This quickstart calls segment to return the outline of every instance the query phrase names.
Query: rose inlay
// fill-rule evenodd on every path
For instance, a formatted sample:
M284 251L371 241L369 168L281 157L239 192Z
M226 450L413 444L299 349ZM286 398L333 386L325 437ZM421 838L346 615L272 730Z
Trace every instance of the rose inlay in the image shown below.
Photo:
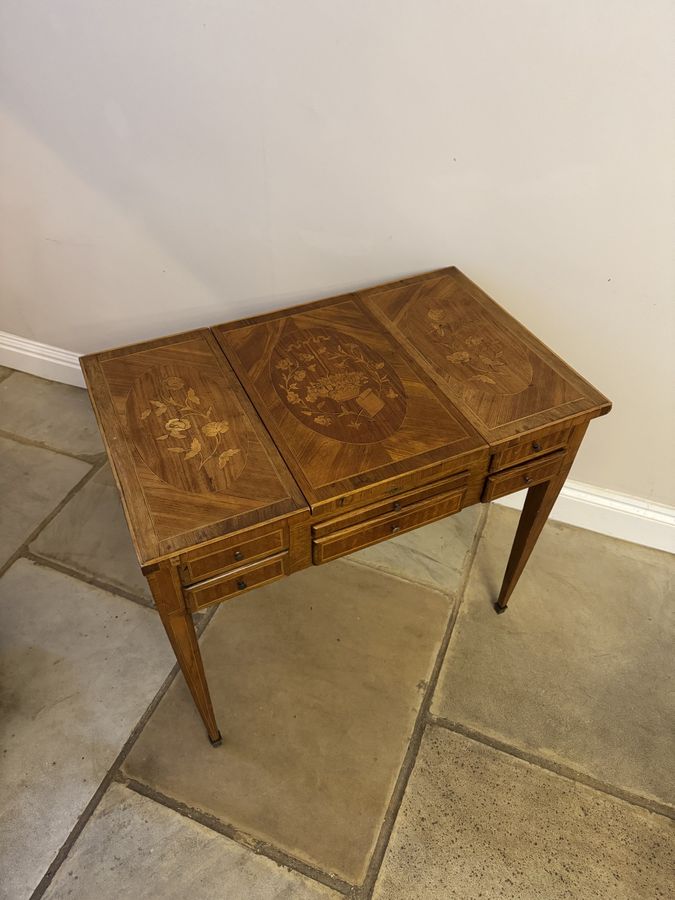
M476 309L474 304L459 296L451 296L446 299L428 299L421 311L420 324L426 339L440 346L445 363L442 367L442 374L469 388L485 393L503 395L516 394L528 389L532 379L532 367L524 350L510 342L505 342L503 335L489 316Z
M199 372L173 366L148 371L135 383L127 399L127 414L137 449L149 468L162 479L183 489L204 492L214 492L228 488L242 472L246 462L247 432L242 410L227 390Z

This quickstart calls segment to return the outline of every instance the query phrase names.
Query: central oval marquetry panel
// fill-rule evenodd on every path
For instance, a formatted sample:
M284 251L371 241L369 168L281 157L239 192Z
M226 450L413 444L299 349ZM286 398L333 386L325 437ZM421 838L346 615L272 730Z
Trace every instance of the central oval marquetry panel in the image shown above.
M241 474L245 467L248 447L248 425L242 408L226 384L216 382L193 367L170 365L149 370L135 381L127 397L126 406L128 429L135 447L149 469L160 479L177 488L190 492L211 493L227 490Z
M275 347L270 360L271 379L281 401L296 418L313 431L335 440L351 443L371 443L381 441L395 433L403 421L406 411L406 397L402 383L393 368L375 351L362 342L329 327L287 329Z

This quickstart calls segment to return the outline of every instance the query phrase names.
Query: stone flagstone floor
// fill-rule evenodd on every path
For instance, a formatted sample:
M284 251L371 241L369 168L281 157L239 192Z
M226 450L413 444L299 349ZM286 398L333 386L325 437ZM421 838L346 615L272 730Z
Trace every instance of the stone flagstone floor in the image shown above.
M491 607L515 527L516 513L499 507L469 509L452 518L232 601L199 620L203 655L225 744L214 750L206 739L135 561L86 392L0 368L0 898L195 898L270 900L351 897L384 900L539 898L674 898L675 868L674 698L675 563L669 555L554 523L547 525L506 616L496 617Z

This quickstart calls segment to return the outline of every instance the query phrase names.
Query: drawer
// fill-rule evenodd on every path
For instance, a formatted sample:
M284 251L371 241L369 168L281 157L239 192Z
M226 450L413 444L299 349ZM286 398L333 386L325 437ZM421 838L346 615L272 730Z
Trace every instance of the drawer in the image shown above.
M280 524L264 532L259 530L232 537L207 546L181 559L181 579L184 584L191 584L213 575L224 573L260 558L269 556L288 549L288 527L284 524Z
M231 572L205 581L198 585L184 590L188 608L193 611L201 609L212 604L224 601L281 578L288 574L288 553L283 553L271 558L248 566L242 567Z
M447 479L418 488L404 492L387 499L322 522L312 526L312 536L318 539L335 532L340 531L365 521L369 521L388 513L395 513L406 509L412 505L426 499L453 491L465 488L468 483L469 477L469 472L463 472Z
M460 489L415 504L400 512L395 511L344 529L312 541L313 564L320 564L345 555L373 544L457 512L461 507L465 489Z
M491 457L490 472L496 471L513 466L524 461L566 446L571 429L565 429L540 436L531 436L516 445L497 452Z
M481 500L485 502L496 499L509 494L548 480L559 473L566 454L565 450L559 450L541 459L487 477Z

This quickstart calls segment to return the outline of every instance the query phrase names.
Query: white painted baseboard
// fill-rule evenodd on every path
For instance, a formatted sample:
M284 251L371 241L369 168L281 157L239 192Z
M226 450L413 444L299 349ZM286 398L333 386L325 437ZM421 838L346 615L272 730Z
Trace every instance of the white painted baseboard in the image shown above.
M552 519L631 542L675 553L675 508L575 481L567 480L551 513ZM497 503L520 510L525 498L525 491L500 499Z
M550 515L553 519L625 540L675 553L675 508L574 481L567 481ZM77 354L0 331L0 364L48 379L82 387L84 383ZM521 508L525 494L521 492L497 502L513 508Z
M69 384L84 387L84 381L80 367L78 354L11 334L0 331L0 364L47 379Z

